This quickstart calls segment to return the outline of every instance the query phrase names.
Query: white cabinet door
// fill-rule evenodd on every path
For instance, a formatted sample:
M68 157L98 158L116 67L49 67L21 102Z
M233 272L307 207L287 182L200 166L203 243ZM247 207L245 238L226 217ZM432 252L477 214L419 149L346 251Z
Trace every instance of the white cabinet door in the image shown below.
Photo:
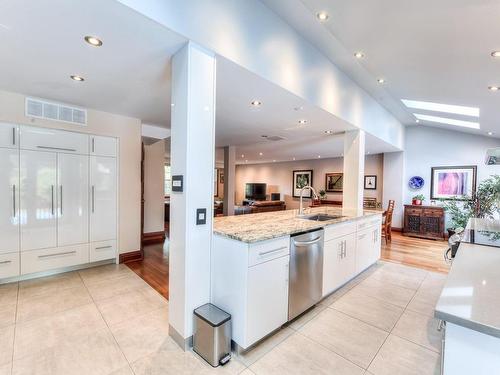
M27 126L20 126L20 148L30 150L49 151L69 153L88 154L88 135L74 132L52 129Z
M261 339L287 322L288 318L288 288L289 266L289 256L283 257L259 264L248 269L247 311L247 330L246 339L243 347L247 347Z
M0 148L0 254L19 251L19 151L14 149Z
M322 295L324 297L331 293L342 284L342 277L340 264L343 252L343 237L327 241L324 243L323 266L323 290Z
M56 247L56 159L57 153L21 150L20 155L20 207L21 229L21 250L39 249L43 248Z
M116 159L108 157L91 156L90 160L90 237L92 242L102 241L116 239L117 213L117 182Z
M372 263L373 263L377 262L380 258L381 254L381 226L377 226L372 228L373 234L372 255Z
M96 136L92 135L90 138L90 155L103 156L116 157L117 153L117 140L116 138L101 136Z
M18 132L18 126L14 124L6 123L0 123L0 147L17 148L19 139Z
M57 246L62 246L85 243L89 242L88 221L88 214L89 156L61 153L57 155L57 176L58 180L57 187L57 199L58 205L57 210L58 220L57 227L58 229L57 233L58 237Z
M373 229L368 228L357 233L356 246L356 261L355 259L356 267L356 273L359 273L370 266L373 262Z

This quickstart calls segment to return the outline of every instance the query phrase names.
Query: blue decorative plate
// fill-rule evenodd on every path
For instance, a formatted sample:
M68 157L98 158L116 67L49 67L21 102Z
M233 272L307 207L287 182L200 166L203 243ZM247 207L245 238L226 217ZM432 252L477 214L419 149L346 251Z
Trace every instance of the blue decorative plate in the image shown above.
M424 185L424 180L422 177L418 176L413 176L415 177L411 177L409 181L409 187L413 189L419 189L423 187Z

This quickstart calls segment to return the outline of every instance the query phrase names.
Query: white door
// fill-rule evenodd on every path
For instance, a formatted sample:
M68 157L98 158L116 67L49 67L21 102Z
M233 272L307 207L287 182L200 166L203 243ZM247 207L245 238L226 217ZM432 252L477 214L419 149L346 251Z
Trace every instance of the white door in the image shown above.
M21 229L21 250L26 250L56 247L56 186L57 182L56 177L56 170L57 166L56 159L57 153L20 150L20 207Z
M372 255L372 263L373 263L377 262L380 258L381 254L381 227L379 226L375 226L377 227L373 227L373 234Z
M357 233L356 246L356 273L361 272L373 263L373 254L372 250L373 246L373 229L368 228Z
M0 147L17 148L19 139L18 134L18 126L14 124L6 123L0 123Z
M324 243L323 266L323 290L322 295L324 297L331 293L342 284L342 273L340 265L342 255L343 237L327 241Z
M62 246L86 243L89 242L88 223L88 215L89 157L81 155L61 153L57 155L58 161L57 176L58 180L57 185L57 203L58 201L57 213L58 217L57 232L58 239L57 246Z
M14 252L19 251L19 154L17 150L4 148L0 148L0 253Z
M248 268L248 274L247 309L247 333L244 347L247 347L270 333L280 327L288 321L288 289L289 267L289 256L285 256Z
M91 242L116 239L117 213L117 182L116 159L108 157L90 156L90 228Z

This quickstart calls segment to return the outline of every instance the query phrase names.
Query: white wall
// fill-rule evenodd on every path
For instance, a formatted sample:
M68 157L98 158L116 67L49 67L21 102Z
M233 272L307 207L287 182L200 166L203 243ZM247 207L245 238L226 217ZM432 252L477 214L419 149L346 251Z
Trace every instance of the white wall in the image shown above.
M168 0L118 0L170 29L208 48L264 78L288 90L296 95L379 138L396 147L402 149L404 140L404 128L391 114L338 68L323 54L307 41L294 29L275 13L258 0L192 0L188 1Z
M165 141L161 140L151 145L145 145L144 160L144 233L160 232L164 230L164 180L165 150Z
M267 183L267 194L274 193L281 193L281 199L286 201L287 209L296 209L299 205L299 199L292 197L292 178L293 170L313 169L313 187L318 191L325 188L325 173L342 173L343 169L343 158L327 158L301 161L268 163L264 164L245 164L236 166L236 203L241 204L245 194L245 183ZM368 155L365 160L365 175L377 175L377 190L364 190L364 197L376 197L378 202L382 200L383 178L383 156L380 154L376 155ZM342 193L326 193L329 199L342 199Z
M89 109L87 127L40 119L33 119L25 116L25 96L20 94L0 91L0 121L11 122L21 124L26 124L43 127L68 130L107 136L117 137L119 141L119 239L120 253L140 250L140 219L141 215L140 192L141 132L141 120Z
M486 166L484 161L487 148L500 147L500 139L490 137L480 136L429 127L412 126L406 130L406 142L405 161L406 167L405 178L406 183L412 176L418 175L424 178L425 184L421 190L416 192L410 189L407 183L405 185L405 197L407 203L411 201L412 196L421 193L425 195L429 204L430 198L431 167L443 166L477 165L477 177L478 184L493 174L500 174L500 166Z

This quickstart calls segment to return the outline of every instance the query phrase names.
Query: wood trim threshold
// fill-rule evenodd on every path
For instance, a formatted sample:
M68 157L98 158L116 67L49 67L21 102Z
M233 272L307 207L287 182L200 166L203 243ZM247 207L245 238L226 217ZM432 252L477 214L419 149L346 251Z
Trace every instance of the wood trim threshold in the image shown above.
M142 238L142 244L145 245L160 243L164 242L166 237L165 232L166 231L161 231L157 232L143 233Z
M136 250L138 251L134 251L120 254L119 257L119 263L127 263L129 262L143 260L144 258L144 254L143 250Z

